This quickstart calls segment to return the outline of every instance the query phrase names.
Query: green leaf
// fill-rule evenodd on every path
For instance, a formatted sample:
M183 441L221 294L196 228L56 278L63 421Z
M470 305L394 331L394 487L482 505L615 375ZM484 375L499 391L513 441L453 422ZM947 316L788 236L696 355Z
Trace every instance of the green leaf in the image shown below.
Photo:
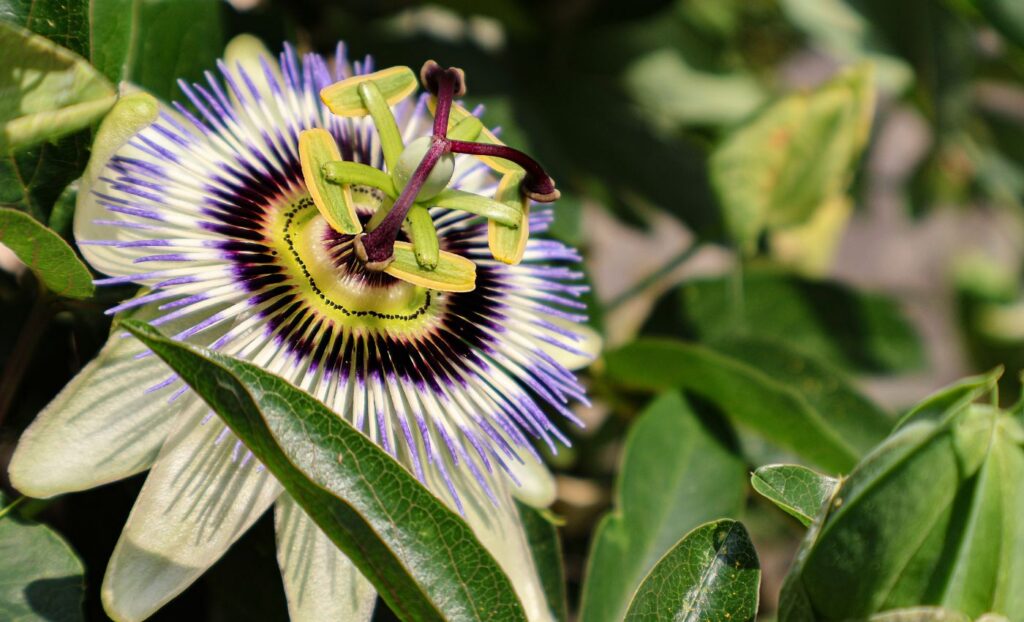
M568 615L565 573L562 558L562 549L557 527L552 521L547 512L517 501L516 504L523 527L527 536L533 560L540 577L548 605L555 619L561 622L566 622Z
M905 609L893 610L871 616L868 622L971 622L971 618L961 613L942 608L932 607L913 607Z
M730 338L714 344L713 349L733 357L771 377L775 381L798 392L844 440L861 455L867 453L886 437L893 427L894 419L861 393L836 369L824 362L795 350L779 338L750 336Z
M820 474L801 465L766 465L758 468L751 477L751 484L756 491L799 520L806 526L810 525L817 514L830 499L839 483L839 479Z
M917 418L902 427L866 458L841 485L828 508L812 525L782 590L779 622L800 622L824 619L859 619L894 609L919 606L940 606L975 617L990 612L1017 616L1024 611L1024 526L1019 519L1024 508L1024 431L1014 415L988 406L955 400L943 416Z
M196 81L203 79L203 71L213 69L224 47L221 16L223 8L218 0L91 0L89 5L90 25L88 36L92 42L91 59L96 68L114 82L130 82L165 100L169 100L179 95L177 80Z
M787 343L805 353L843 368L872 373L890 373L920 368L924 363L923 347L914 329L893 300L880 295L857 291L834 281L808 279L768 269L754 269L746 272L739 283L730 277L697 280L690 282L663 300L661 311L673 327L671 334L677 335L680 318L693 336L703 342L721 341L737 335L784 336ZM670 332L654 327L652 332Z
M87 130L70 135L53 143L46 143L12 154L0 154L0 205L12 207L26 212L42 222L46 222L53 206L65 187L82 173L88 160L90 138Z
M0 205L15 207L29 213L38 220L46 222L50 209L64 188L80 175L86 164L90 140L88 132L83 130L60 139L54 143L49 142L9 155L0 153ZM88 13L86 3L71 2L64 0L0 0L0 20L22 26L60 45L85 58L89 58Z
M73 550L59 535L44 525L21 520L15 516L15 511L0 516L0 619L10 622L75 622L83 620L82 603L84 588L84 567ZM5 505L4 497L0 494L0 508Z
M0 74L0 152L12 152L63 136L84 128L103 115L116 101L116 93L112 85L81 57L26 29L10 23L0 21L0 55L9 69Z
M688 534L660 560L638 589L625 618L626 622L658 622L666 620L727 620L731 622L753 622L757 613L761 573L755 549L743 525L733 520L721 520L702 525Z
M94 290L91 274L72 249L61 237L41 224L30 216L20 211L8 208L0 208L0 241L10 248L33 272L48 289L61 296L72 298L89 298Z
M462 519L452 512L390 456L350 424L303 391L249 363L172 341L147 325L129 319L123 325L148 346L199 393L339 548L348 556L402 620L481 619L526 620L509 580Z
M745 125L734 131L715 151L710 160L711 181L720 200L728 230L740 246L751 249L761 231L799 225L807 221L817 209L833 196L843 192L851 176L851 170L866 142L873 112L874 97L870 65L864 65L855 70L846 72L811 93L790 95L770 106Z
M677 392L668 392L656 399L634 423L627 437L617 488L615 510L601 520L594 536L581 603L581 618L587 622L618 622L626 612L630 599L645 576L668 549L690 530L706 521L725 516L737 516L743 509L746 472L744 462L709 431Z
M859 454L797 390L776 381L765 371L703 346L668 340L642 339L606 355L606 373L612 379L634 388L657 391L673 388L689 390L713 402L732 420L757 432L773 443L790 450L831 472L846 472L854 465Z

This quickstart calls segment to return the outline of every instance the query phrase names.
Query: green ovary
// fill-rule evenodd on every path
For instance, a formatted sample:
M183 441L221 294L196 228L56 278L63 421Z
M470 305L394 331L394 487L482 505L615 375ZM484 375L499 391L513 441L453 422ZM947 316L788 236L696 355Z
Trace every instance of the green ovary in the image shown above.
M306 194L291 201L275 212L267 230L269 243L309 307L338 325L351 329L368 329L400 334L422 333L437 315L443 303L443 295L384 275L356 273L358 263L344 256L352 252L350 240L332 248L330 228Z

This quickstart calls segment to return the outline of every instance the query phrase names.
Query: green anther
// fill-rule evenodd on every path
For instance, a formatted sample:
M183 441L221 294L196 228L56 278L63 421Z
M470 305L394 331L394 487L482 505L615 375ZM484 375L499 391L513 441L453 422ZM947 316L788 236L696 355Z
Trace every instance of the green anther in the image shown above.
M427 270L433 270L438 266L439 248L439 242L434 224L427 208L419 204L414 204L408 213L405 222L408 226L408 230L411 238L416 259L420 266Z
M418 262L411 244L401 241L396 241L394 248L393 260L384 268L384 272L396 278L429 289L450 292L466 292L475 290L476 264L468 258L446 251L440 251L436 269L426 271Z
M510 228L515 229L519 227L521 219L521 211L518 203L508 202L501 202L477 194L455 189L446 189L429 202L430 205L451 209L455 209L473 213Z
M476 141L484 129L483 123L477 117L470 115L460 120L452 127L448 131L447 137L453 140L470 141Z
M358 84L357 90L362 101L371 116L379 136L387 169L393 171L404 148L400 132L390 107L386 99L377 84L372 81L366 81Z
M507 204L511 207L517 207L520 214L519 226L515 228L507 227L492 220L488 222L488 242L492 255L496 260L511 265L516 265L522 261L529 235L529 202L522 193L520 188L524 175L520 170L505 175L501 181L495 194L496 200Z
M347 161L334 161L323 164L323 175L327 181L338 184L349 184L369 186L379 189L392 198L397 197L397 190L390 175L374 167L364 164Z

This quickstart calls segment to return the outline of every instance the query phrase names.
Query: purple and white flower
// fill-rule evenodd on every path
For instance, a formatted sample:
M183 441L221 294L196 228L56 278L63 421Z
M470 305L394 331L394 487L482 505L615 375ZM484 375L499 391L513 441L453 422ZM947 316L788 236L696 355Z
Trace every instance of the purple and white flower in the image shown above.
M144 319L179 339L254 362L313 395L388 451L464 517L510 576L531 620L550 617L510 495L542 507L554 499L553 482L533 448L535 440L554 448L567 441L557 424L575 419L569 405L587 399L573 372L593 358L599 341L585 326L578 252L554 240L529 239L522 264L508 266L490 257L485 220L465 212L436 208L429 210L442 249L476 263L476 289L460 293L434 291L367 269L354 252L353 237L330 228L307 194L298 155L298 136L304 129L323 128L335 138L344 159L384 168L379 137L370 119L336 117L319 101L319 90L350 75L372 72L371 58L349 63L342 45L331 59L286 48L278 62L264 54L245 54L255 47L251 38L233 41L218 72L201 84L180 84L188 103L161 107L154 120L110 153L95 152L75 218L75 236L87 261L105 275L97 284L139 284L144 290L109 311ZM293 620L368 619L375 597L372 588L191 389L139 342L116 329L101 352L38 417L18 444L10 469L13 484L27 495L47 497L100 485L150 470L108 566L101 595L109 614L119 620L143 620L191 584L271 505L275 505L279 558ZM469 155L457 155L451 187L491 196L499 182L491 170ZM407 98L391 107L406 143L431 131L426 94ZM357 215L366 225L382 204L380 192L356 187ZM530 215L530 231L543 234L553 215L546 207Z

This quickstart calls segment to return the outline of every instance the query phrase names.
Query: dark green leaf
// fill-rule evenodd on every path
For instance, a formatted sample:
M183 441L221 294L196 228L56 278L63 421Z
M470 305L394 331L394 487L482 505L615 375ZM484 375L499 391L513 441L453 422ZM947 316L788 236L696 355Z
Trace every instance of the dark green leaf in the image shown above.
M126 81L143 87L158 97L168 100L179 95L176 82L179 78L194 82L201 79L203 70L212 70L224 46L221 22L222 3L217 0L92 0L90 10L91 60L98 69L115 82Z
M757 613L761 572L756 552L743 525L733 520L721 520L703 525L688 534L660 560L641 585L631 602L625 620L629 622L658 622L666 620L727 620L731 622L753 622Z
M996 29L1018 46L1024 47L1024 4L1016 0L970 0L980 10Z
M64 188L82 173L88 160L90 138L87 130L66 137L54 143L46 143L12 154L0 154L0 205L12 207L26 212L42 222L46 222L53 206Z
M466 524L371 440L305 392L251 364L172 341L144 323L128 320L123 324L175 370L211 406L321 528L344 551L393 610L404 620L526 620L521 606L507 578Z
M99 118L115 103L116 93L112 85L81 57L45 38L15 24L0 21L0 54L8 70L0 73L0 152L8 153L58 138L84 128Z
M839 483L838 479L821 474L800 465L766 465L758 468L751 477L751 484L756 491L799 520L806 526L810 525L817 514L831 497Z
M855 464L859 451L833 429L822 415L795 389L778 382L762 370L703 346L668 340L642 339L606 355L607 374L613 379L635 388L659 391L670 388L687 389L713 402L735 421L756 431L767 439L798 454L831 472L846 472Z
M714 345L715 350L734 357L766 374L776 381L797 391L846 442L861 454L867 453L887 436L895 420L851 385L839 370L824 362L796 351L781 339L752 336L729 338Z
M1024 504L1024 430L1015 417L990 406L954 401L945 416L914 419L902 427L861 463L841 485L826 513L819 515L808 534L782 591L779 622L801 622L825 619L859 619L892 609L929 605L944 607L975 617L990 611L1015 616L1024 611L1024 525L1019 521Z
M630 598L646 575L662 555L688 531L706 521L724 516L736 516L743 510L745 464L709 432L678 393L669 392L656 399L635 422L627 438L617 489L616 509L601 521L595 534L589 559L581 608L585 622L619 622L627 610Z
M76 554L59 535L44 525L20 520L14 511L0 517L0 618L7 622L75 622L83 620L82 605L84 586L84 568ZM0 494L0 509L7 504Z
M528 539L534 563L540 576L547 603L557 621L565 622L568 617L565 573L563 565L561 543L556 525L542 511L517 501L516 503L523 526Z
M61 0L0 0L0 20L20 25L87 59L91 56L88 32L88 2Z
M653 332L678 334L678 319L702 341L714 341L744 334L773 337L784 336L787 342L808 354L841 367L871 373L892 373L919 368L925 362L922 346L914 329L893 301L883 296L855 291L836 282L811 280L775 271L753 269L744 274L741 286L731 277L692 281L671 295L662 313L677 320L675 324Z
M0 241L10 248L33 272L48 289L61 296L72 298L89 298L94 290L91 274L72 249L61 237L25 213L9 208L0 208Z

